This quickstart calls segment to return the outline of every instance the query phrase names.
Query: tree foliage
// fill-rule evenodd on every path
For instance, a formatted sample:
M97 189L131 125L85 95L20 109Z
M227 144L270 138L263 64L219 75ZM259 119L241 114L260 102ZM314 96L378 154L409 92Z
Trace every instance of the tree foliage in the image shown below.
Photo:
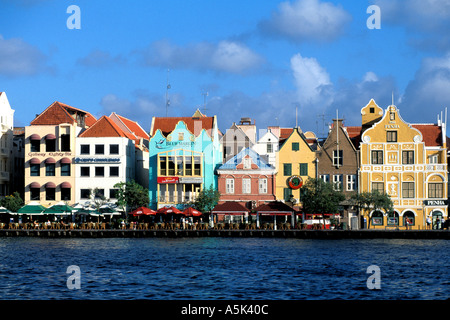
M378 211L383 210L388 213L393 212L394 208L393 202L388 194L381 193L377 190L373 190L370 192L364 192L352 195L352 198L360 209ZM368 219L369 227L370 225L370 219Z
M202 190L199 194L198 196L193 203L195 208L200 211L204 213L207 213L212 211L213 209L217 204L220 198L220 194L218 190L215 189L211 186L210 188Z
M321 179L310 178L306 182L302 188L301 197L300 201L302 202L303 206L303 211L308 214L315 213L322 213L329 214L338 213L339 207L339 203L345 199L344 194L340 191L334 190L333 185L325 182Z
M23 200L18 192L14 192L14 194L12 195L7 196L2 199L0 199L0 206L2 206L12 212L16 212L24 205L24 201Z
M148 206L150 201L149 196L149 192L147 188L145 188L133 180L129 182L121 182L114 185L114 187L118 189L117 196L116 194L117 200L117 204L123 208L127 207L131 211L139 207L144 206Z

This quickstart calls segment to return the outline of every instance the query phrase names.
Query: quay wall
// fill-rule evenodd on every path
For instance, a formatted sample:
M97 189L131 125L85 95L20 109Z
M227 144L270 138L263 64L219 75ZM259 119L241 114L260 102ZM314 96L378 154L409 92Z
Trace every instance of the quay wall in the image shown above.
M15 230L5 229L0 231L0 237L31 237L54 238L188 238L203 237L266 238L286 238L309 239L333 239L337 240L342 239L437 239L450 240L450 231L446 230L340 230Z

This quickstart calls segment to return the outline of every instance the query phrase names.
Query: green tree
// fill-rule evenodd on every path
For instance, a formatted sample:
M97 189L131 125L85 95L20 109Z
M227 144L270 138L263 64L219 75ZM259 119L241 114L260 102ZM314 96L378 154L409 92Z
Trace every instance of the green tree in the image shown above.
M218 190L215 189L211 186L210 188L202 190L199 194L198 196L193 203L195 208L200 211L204 213L211 212L213 209L217 204L220 198L220 194Z
M117 204L125 209L127 207L131 211L139 207L144 206L148 206L150 201L149 196L149 190L132 180L128 182L121 182L114 185L114 187L118 189L117 196L116 194L117 200Z
M359 193L352 195L352 199L354 200L357 205L359 209L362 209L368 213L371 210L375 211L379 211L383 210L386 212L392 212L394 209L393 203L389 195L385 193L381 193L377 190L373 190L370 192L365 192ZM368 226L370 229L370 219L368 219Z
M303 211L308 214L317 213L329 214L333 214L338 213L339 207L339 203L345 199L345 197L343 193L334 189L332 184L324 182L322 179L309 178L306 182L302 188L301 197L300 201L302 202L303 207Z
M14 194L12 195L7 196L2 199L0 199L0 205L12 212L16 212L24 205L24 201L23 200L18 192L14 192Z

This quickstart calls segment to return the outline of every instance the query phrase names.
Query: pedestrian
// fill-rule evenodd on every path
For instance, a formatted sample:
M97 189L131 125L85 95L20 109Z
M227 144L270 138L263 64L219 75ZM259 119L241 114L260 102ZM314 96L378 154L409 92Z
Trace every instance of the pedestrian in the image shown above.
M184 217L182 217L181 220L182 220L182 224L183 230L185 229L186 225L186 221Z
M430 217L428 216L426 220L427 225L427 229L430 229L431 227L431 222L432 222Z

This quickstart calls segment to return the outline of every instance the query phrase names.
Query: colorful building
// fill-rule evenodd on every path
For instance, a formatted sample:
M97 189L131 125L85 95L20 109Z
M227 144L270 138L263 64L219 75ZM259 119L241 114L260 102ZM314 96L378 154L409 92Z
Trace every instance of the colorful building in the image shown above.
M316 149L314 149L315 144L310 145L299 127L293 129L288 137L284 140L279 148L277 163L276 188L275 194L277 199L285 201L293 205L301 203L300 188L309 178L316 178L317 171L316 162Z
M275 181L276 169L257 153L250 148L246 148L218 168L218 190L221 195L219 203L230 201L238 202L248 209L253 209L262 204L275 200Z
M447 193L448 195L446 128L446 124L440 117L437 124L409 124L402 119L396 106L391 105L384 111L372 100L361 110L362 118L362 131L360 149L360 173L359 192L376 190L389 194L394 204L394 212L390 213L370 210L363 213L366 219L367 227L384 229L388 227L399 228L425 229L427 217L433 220L434 227L443 217L448 219Z
M13 144L14 136L13 130L14 124L14 111L11 107L5 92L0 92L0 196L2 197L10 194L17 189L14 188L13 170L14 166Z
M222 147L219 140L220 136L216 117L206 117L198 111L191 117L177 117L153 118L150 133L149 154L150 158L149 173L149 185L150 207L155 208L166 206L177 206L182 208L187 203L193 201L201 190L212 187L217 189L217 181L216 170L222 162Z

